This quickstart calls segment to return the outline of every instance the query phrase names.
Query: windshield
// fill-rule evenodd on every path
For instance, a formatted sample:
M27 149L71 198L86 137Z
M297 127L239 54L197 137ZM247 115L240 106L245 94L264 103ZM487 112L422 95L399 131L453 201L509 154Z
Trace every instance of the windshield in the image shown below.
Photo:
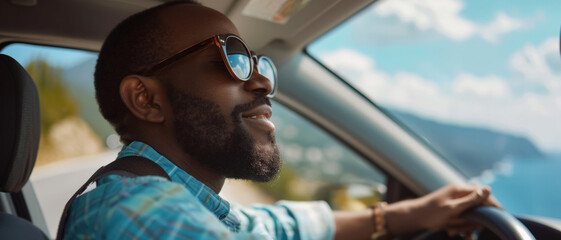
M561 133L561 60L559 54L560 1L513 1L449 0L427 1L390 0L376 2L312 43L306 50L309 54L337 74L418 136L474 182L491 186L493 192L506 209L515 214L529 214L561 218L561 209L557 205L561 200Z

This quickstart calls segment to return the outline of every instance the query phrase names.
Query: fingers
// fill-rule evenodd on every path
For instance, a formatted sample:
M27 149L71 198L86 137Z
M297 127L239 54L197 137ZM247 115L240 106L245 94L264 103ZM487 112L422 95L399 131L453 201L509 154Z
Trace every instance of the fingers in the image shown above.
M473 186L472 185L472 189L470 193L466 195L459 198L450 200L451 207L452 205L458 214L471 207L479 205L487 204L494 205L499 205L496 201L489 200L490 192L490 188L486 187L480 188Z
M489 206L498 208L503 209L501 205L497 200L497 199L490 195L491 191L489 187L484 187L482 188L474 184L470 184L472 185L467 185L451 186L453 189L453 198L458 200L451 204L459 204L462 202L468 205L466 209L470 207L475 206L468 203L472 202L478 205ZM469 200L469 196L471 193L472 201L464 201ZM481 203L478 199L473 197L480 197L479 200L484 199Z
M475 225L468 223L464 220L457 218L461 213L472 207L481 205L490 206L501 208L500 204L490 194L491 191L489 187L485 187L481 188L476 185L449 185L438 190L424 197L421 206L425 206L418 208L421 215L428 215L432 216L423 222L423 227L427 229L448 230L455 234L469 230L475 229Z
M501 204L492 196L491 196L482 204L485 206L489 206L498 208L502 210L503 210L503 208Z

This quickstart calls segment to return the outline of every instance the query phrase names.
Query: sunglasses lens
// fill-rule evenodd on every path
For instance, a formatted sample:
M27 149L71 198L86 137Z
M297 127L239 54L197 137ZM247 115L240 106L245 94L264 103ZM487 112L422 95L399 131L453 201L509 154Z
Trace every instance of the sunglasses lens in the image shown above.
M236 38L231 37L227 39L226 46L226 53L229 65L232 70L236 75L236 76L242 80L246 80L250 77L251 69L251 59L250 54L248 50L242 42Z
M259 58L258 65L258 72L265 77L271 81L271 87L272 85L274 89L275 88L277 79L275 66L274 65L270 59L263 56Z
M226 40L225 45L222 45L223 49L225 52L229 67L236 77L243 81L247 81L250 77L252 72L252 61L254 60L251 53L243 42L236 37L228 37ZM267 96L273 97L276 91L277 83L277 74L275 66L271 59L265 56L261 56L257 58L257 71L269 80L273 89L271 93Z

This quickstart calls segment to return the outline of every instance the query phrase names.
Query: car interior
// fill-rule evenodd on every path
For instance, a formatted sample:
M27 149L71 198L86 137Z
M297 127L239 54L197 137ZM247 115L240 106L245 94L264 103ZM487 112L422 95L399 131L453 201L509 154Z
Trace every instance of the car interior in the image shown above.
M390 202L421 196L450 183L465 183L469 179L457 168L449 164L420 137L414 134L371 100L307 53L307 46L313 41L344 22L361 10L378 2L374 0L304 0L300 1L280 0L200 0L202 4L222 12L234 22L247 45L256 52L269 56L278 65L279 87L274 99L275 111L290 111L309 122L345 147L362 162L355 166L366 166L382 176L366 184L380 183L377 198ZM104 160L98 161L85 172L74 171L80 178L69 180L63 185L46 186L42 180L30 181L41 141L45 139L40 111L49 111L57 106L44 107L31 74L6 51L0 57L0 93L2 114L1 123L2 155L0 162L0 239L35 239L54 238L61 211L66 200L57 200L54 214L46 214L47 209L41 205L39 191L68 198L96 169L112 160L115 152ZM8 49L15 44L25 44L81 51L95 55L109 32L117 23L134 13L160 4L163 0L48 0L0 0L0 49ZM561 239L561 220L531 216L512 216L508 212L482 207L466 213L464 217L487 227L479 235L479 239ZM417 239L452 239L443 233L424 232L409 237ZM278 6L290 2L293 8L278 20ZM295 149L288 141L282 142L280 148ZM304 155L313 157L315 152L309 150ZM71 163L81 168L87 164Z
M35 163L38 148L40 132L39 96L33 81L22 66L9 56L0 55L0 72L2 76L2 108L7 114L2 120L2 142L3 148L1 161L2 167L2 181L0 185L2 194L2 212L0 212L0 238L5 239L48 239L38 227L31 224L32 219L23 192Z

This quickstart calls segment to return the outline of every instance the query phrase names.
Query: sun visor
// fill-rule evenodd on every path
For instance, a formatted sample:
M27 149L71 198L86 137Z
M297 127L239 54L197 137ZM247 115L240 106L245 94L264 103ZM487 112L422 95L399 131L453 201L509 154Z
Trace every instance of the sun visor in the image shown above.
M288 22L291 17L295 15L307 5L312 0L250 0L241 13L246 16L261 19L280 24L284 24Z

